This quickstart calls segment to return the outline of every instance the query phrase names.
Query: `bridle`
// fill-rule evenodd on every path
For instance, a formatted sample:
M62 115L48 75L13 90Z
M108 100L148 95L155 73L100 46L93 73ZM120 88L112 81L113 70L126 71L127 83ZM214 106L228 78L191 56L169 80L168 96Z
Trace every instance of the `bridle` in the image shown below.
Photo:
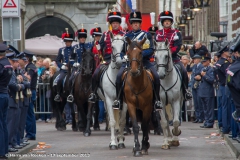
M141 59L140 60L136 58L129 59L129 62L130 68L128 69L131 69L131 67L132 62L135 61L138 63L138 68L137 71L138 69L138 74L134 76L138 76L141 75L141 74L143 70L142 65L143 65L142 62L143 57L141 53L143 52L138 53L141 55ZM136 48L135 46L132 51L136 49L137 46L138 50L139 49L142 51L141 47L136 43L133 44L136 46ZM130 71L131 75L132 74L131 70Z
M113 62L115 65L114 67L111 67L112 69L120 69L120 66L119 67L116 65L116 59L117 59L117 57L120 57L120 53L116 53L116 54L111 54L111 62ZM124 40L122 39L117 38L112 40L111 44L113 43L113 41L118 40L119 41L119 40L123 42L124 45ZM111 45L112 46L112 45Z
M157 64L157 71L158 69L158 68L163 67L164 67L167 73L169 74L173 69L172 67L170 71L169 69L170 55L169 48L165 48L167 49L156 49L156 51L163 51L164 50L168 52L168 56L167 63L165 64Z

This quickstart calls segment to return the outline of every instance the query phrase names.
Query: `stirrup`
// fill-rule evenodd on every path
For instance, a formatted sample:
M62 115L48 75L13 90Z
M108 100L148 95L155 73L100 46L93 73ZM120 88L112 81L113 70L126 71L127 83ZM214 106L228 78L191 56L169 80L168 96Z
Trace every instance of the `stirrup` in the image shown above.
M192 99L192 96L191 91L190 93L187 89L185 95L185 100L187 101Z
M74 100L74 98L72 94L70 94L67 98L67 102L68 102L72 103Z
M120 101L119 100L115 100L113 103L112 107L114 107L112 108L117 110L120 109Z
M89 96L88 102L93 103L95 103L96 99L96 95L93 93L92 92Z
M155 110L157 111L162 110L163 106L162 108L162 103L158 100L156 100L154 106Z
M57 94L54 99L54 101L59 102L61 101L61 98L59 94Z

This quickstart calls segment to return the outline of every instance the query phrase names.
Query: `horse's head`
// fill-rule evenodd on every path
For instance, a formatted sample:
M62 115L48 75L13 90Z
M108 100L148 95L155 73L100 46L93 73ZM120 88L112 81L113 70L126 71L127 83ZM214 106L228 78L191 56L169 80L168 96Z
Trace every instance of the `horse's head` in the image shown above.
M124 43L124 36L118 35L114 36L111 32L110 34L111 40L112 50L111 61L115 64L115 68L118 68L118 70L121 66L123 61L122 60L120 54L122 52Z
M128 43L129 47L127 53L128 53L128 57L130 64L130 72L133 77L137 77L137 76L141 75L141 74L143 67L142 61L143 57L142 54L142 45L145 43L146 39L147 38L145 38L139 42L135 41L131 41L127 36L126 40Z
M172 66L169 66L172 64L172 60L171 55L169 48L169 43L167 39L166 38L165 42L156 42L155 47L156 45L155 59L157 63L157 71L159 75L160 79L164 79L167 74L172 70Z
M94 70L94 64L95 66L94 61L94 56L90 49L88 49L83 53L82 58L82 64L81 62L82 73L80 74L85 75L92 75L92 74Z

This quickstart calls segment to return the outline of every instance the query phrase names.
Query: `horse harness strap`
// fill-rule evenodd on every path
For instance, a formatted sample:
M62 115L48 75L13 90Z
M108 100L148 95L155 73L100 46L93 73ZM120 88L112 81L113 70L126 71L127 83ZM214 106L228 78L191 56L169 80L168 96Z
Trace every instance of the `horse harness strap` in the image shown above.
M137 107L139 107L139 103L138 96L140 94L146 90L148 86L148 82L146 86L146 88L145 86L142 90L137 93L135 93L133 88L129 82L128 82L126 78L126 81L128 85L130 88L130 89L135 96L136 98L137 103ZM147 76L149 79L151 81L150 77L148 76ZM128 75L127 73L126 77Z
M169 104L168 103L168 96L167 92L173 88L176 84L178 80L178 76L177 75L177 79L173 86L172 86L166 90L165 89L161 84L160 82L160 85L163 89L165 93L166 98L166 102L165 105Z
M116 85L113 83L108 74L106 70L106 74L108 78L112 85L116 88Z

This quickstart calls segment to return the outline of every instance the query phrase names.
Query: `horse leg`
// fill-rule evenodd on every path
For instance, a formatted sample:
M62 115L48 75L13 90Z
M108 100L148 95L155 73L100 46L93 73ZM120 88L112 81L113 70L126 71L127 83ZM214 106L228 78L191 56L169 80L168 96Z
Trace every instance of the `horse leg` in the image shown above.
M174 112L173 127L172 132L173 136L172 143L173 146L178 146L180 145L178 137L181 133L181 130L179 129L180 123L179 116L180 112L180 108L181 108L179 103L175 102L172 107Z
M111 132L111 140L109 146L110 150L114 150L118 149L115 141L115 127L116 121L115 123L114 115L112 107L112 100L108 97L106 95L106 101L107 107L109 118L109 124Z
M84 112L84 108L82 107L84 107L82 103L79 103L78 107L77 105L78 111L78 128L80 132L82 132L86 129L85 128L83 121L83 116L81 115L86 114Z
M161 117L161 121L160 122L163 130L164 140L164 141L161 148L164 149L170 149L170 146L168 142L168 136L167 129L169 126L168 127L168 122L166 118L166 109L165 107L161 110L163 111L159 111Z
M121 112L119 123L119 128L118 143L118 148L123 149L121 148L125 148L124 139L125 141L124 132L124 128L126 124L126 117L127 107L126 103L123 103L123 107Z
M125 135L131 134L130 123L130 119L129 121L130 117L129 119L129 114L127 110L126 117L126 124L124 130L124 135ZM132 124L131 123L131 125L132 125Z
M134 139L134 145L133 152L135 157L139 157L142 156L141 150L140 149L140 145L138 137L139 131L139 127L137 121L136 113L136 109L134 105L130 104L128 104L128 108L129 114L131 118L133 127Z
M69 103L71 109L72 121L72 130L74 131L78 131L77 127L76 126L75 112L74 107L74 103Z
M149 138L149 134L148 136L149 132L148 133L149 129L149 123L151 116L151 111L152 113L151 109L149 109L150 108L152 108L152 106L146 106L146 108L148 108L148 110L146 109L143 113L143 117L141 127L143 134L142 140L142 144L141 153L144 155L148 155L148 150L150 147L150 143L148 142Z
M173 138L171 131L170 132L169 118L168 112L166 110L165 114L167 122L167 133L168 143L171 147L172 143L172 136Z
M99 103L95 103L95 105L91 108L94 110L93 113L94 119L94 123L93 127L95 131L99 131L100 129L98 118L99 112Z
M83 136L87 136L86 137L91 135L90 122L91 124L92 114L92 106L93 104L89 102L88 103L88 107L87 120L87 124L86 129L83 134L85 135Z

